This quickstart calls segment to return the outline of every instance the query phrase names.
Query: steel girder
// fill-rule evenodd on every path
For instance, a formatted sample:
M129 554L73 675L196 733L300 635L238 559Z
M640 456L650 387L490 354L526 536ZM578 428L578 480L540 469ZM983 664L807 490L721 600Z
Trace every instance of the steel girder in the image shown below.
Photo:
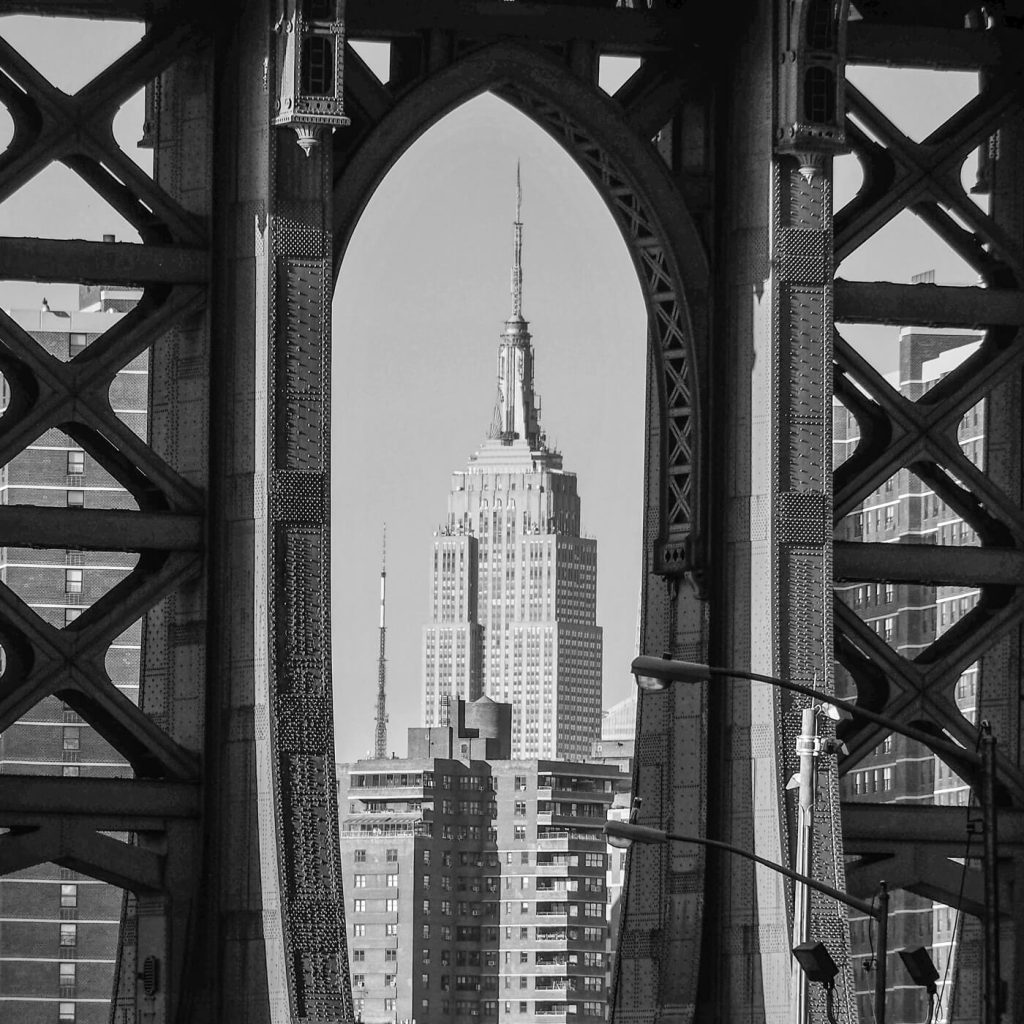
M836 523L900 469L910 469L979 535L978 547L836 543L836 580L980 587L981 598L971 612L910 660L900 656L841 601L835 604L836 657L853 678L861 702L890 716L976 747L979 728L959 711L952 692L963 670L981 659L979 720L988 719L998 740L997 790L1007 828L1000 825L1003 897L1015 892L1023 873L1014 822L1024 793L1020 745L1021 653L1024 598L1022 583L1021 371L1024 306L1018 301L1024 264L1024 223L1020 217L1022 97L1015 56L1024 44L1019 11L951 4L931 8L922 25L914 5L883 3L866 10L863 21L849 24L849 62L980 73L979 94L921 142L912 141L855 87L848 87L848 137L865 173L859 193L835 216L836 264L906 209L918 216L978 274L980 287L946 287L836 280L835 320L846 323L972 328L984 332L980 349L915 401L901 395L836 331L835 393L857 419L861 441L835 474ZM937 820L947 809L901 808L903 819L880 806L850 806L844 819L851 851L860 857L850 879L890 877L909 890L977 914L983 910L976 893L959 898L948 860L956 846L919 833L917 822ZM1001 922L1004 976L1011 984L1009 1020L1023 1015L1021 917L1016 912ZM982 471L960 449L956 431L965 410L986 401L986 455ZM980 981L978 958L966 955L958 968L956 1019L975 1019ZM960 167L968 154L980 147L991 207L987 213L963 190ZM864 723L842 729L849 750L840 770L853 769L882 739L878 730ZM964 931L965 950L978 940L974 925ZM956 769L974 785L979 780L960 764ZM939 877L950 877L950 886L931 885Z
M0 197L6 198L54 159L73 170L139 232L143 245L5 238L0 270L4 278L143 286L140 304L67 364L52 358L7 316L0 316L0 364L12 396L0 424L0 462L7 462L51 427L65 431L131 494L138 512L0 507L0 538L11 545L139 552L137 567L64 630L46 624L12 590L0 585L0 633L6 658L0 689L0 729L7 728L45 696L56 693L114 746L135 772L127 779L0 778L0 872L51 860L128 889L112 1019L117 1022L334 1022L352 1019L341 897L331 710L327 596L327 350L330 334L330 149L305 159L291 133L273 129L262 76L273 54L270 4L8 4L12 12L147 19L144 39L72 97L55 89L12 47L0 40L0 97L14 119L14 139L0 158ZM113 412L107 390L117 371L150 349L150 437L138 437ZM151 179L115 143L111 123L122 102L146 87L156 165ZM112 686L103 662L111 642L144 615L141 693L138 707ZM127 844L102 833L130 833Z

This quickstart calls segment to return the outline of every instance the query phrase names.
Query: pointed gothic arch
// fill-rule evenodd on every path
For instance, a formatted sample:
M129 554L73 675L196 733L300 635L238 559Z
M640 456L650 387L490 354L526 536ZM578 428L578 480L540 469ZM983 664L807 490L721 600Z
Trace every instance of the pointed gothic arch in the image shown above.
M652 399L658 406L649 410L647 465L648 493L660 496L656 503L649 502L644 541L645 565L660 575L675 576L699 571L704 562L702 510L706 488L703 449L706 439L698 397L706 370L709 273L703 242L680 194L656 150L634 130L613 101L596 86L577 77L547 53L503 41L475 50L408 88L360 139L350 144L341 132L335 141L337 171L333 189L334 265L335 280L357 222L378 185L409 147L432 126L463 103L488 91L509 103L554 138L581 169L604 200L630 253L648 312L648 350L653 369Z

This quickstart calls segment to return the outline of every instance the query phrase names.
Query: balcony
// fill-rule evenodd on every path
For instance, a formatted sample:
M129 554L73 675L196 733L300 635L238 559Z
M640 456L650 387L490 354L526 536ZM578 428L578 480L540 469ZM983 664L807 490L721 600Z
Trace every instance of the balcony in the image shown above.
M570 990L574 987L568 978L564 977L538 977L535 983L535 991L540 992L566 992Z
M537 917L559 917L564 918L569 915L570 904L566 902L538 902L535 911Z

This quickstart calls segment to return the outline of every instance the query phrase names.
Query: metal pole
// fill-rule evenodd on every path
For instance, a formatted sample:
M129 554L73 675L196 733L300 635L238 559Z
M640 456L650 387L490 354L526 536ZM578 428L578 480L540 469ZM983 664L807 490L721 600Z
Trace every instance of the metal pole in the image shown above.
M799 796L796 869L801 875L812 876L812 868L815 790L816 786L817 732L817 710L814 706L803 709L801 732L797 739L796 750L799 757ZM793 945L798 945L810 939L810 890L799 881L794 888ZM808 1017L808 978L798 963L794 964L796 991L796 1022L806 1024Z
M878 956L876 968L874 1006L875 1024L885 1024L886 1018L886 1000L888 936L889 895L885 881L880 881L879 910L877 917L878 925Z
M981 738L982 774L981 797L983 820L983 861L985 966L984 1003L983 1024L1000 1024L1001 987L999 945L997 818L995 798L995 740L989 721L981 722Z

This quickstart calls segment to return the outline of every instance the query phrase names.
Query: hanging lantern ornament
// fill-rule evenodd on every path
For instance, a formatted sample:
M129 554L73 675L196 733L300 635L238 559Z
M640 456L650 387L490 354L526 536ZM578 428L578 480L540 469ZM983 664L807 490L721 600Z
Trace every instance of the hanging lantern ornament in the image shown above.
M318 144L324 130L348 125L350 121L343 113L344 0L279 0L279 16L275 24L277 89L274 104L273 125L288 127L295 131L299 144L307 157Z
M809 181L820 171L826 158L848 150L845 134L844 95L846 27L849 0L795 0L787 5L780 26L780 54L777 81L775 152L796 157L802 177Z

